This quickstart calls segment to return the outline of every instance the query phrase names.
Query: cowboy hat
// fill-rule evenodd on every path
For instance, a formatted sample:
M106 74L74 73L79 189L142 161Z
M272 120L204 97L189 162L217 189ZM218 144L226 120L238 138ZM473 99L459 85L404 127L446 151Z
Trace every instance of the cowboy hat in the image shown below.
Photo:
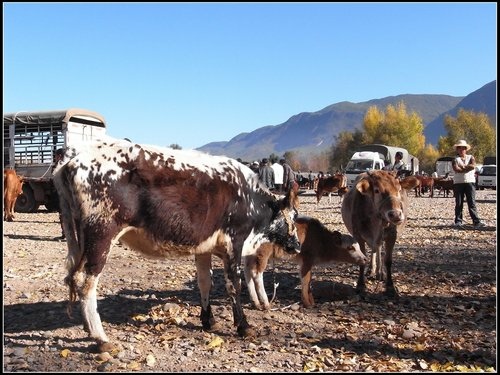
M454 146L454 148L461 147L466 147L466 150L470 150L471 148L471 146L464 140L459 140Z

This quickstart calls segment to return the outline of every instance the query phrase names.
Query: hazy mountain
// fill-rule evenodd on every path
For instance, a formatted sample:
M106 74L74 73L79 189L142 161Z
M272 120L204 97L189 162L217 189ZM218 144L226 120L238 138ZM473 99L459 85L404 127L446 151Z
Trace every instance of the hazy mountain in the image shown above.
M405 103L408 112L414 111L418 113L426 126L424 132L427 143L437 144L438 135L445 135L441 117L441 125L437 119L446 113L452 113L460 107L493 114L496 120L496 80L476 91L465 97L457 97L445 95L407 94L376 99L361 103L341 102L326 107L316 112L306 112L295 115L282 124L261 127L249 133L241 133L227 142L212 142L197 149L216 155L224 155L249 161L263 158L268 156L272 153L279 155L291 150L309 153L317 153L329 149L334 141L334 137L342 131L352 131L356 129L361 129L364 116L369 106L375 106L384 111L388 104L397 105L401 100Z
M472 110L475 112L484 112L489 116L494 127L496 130L496 80L487 84L463 98L455 107L440 115L429 123L427 125L424 134L426 137L426 142L436 145L440 135L445 137L446 133L444 126L444 118L446 114L456 118L459 109Z

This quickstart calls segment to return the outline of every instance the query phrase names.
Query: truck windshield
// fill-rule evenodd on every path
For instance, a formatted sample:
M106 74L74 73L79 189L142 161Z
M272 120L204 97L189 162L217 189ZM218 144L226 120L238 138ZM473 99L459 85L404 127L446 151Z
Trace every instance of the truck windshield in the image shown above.
M365 160L361 159L359 160L350 160L347 165L346 167L346 171L363 171L371 169L373 166L373 161L371 160Z

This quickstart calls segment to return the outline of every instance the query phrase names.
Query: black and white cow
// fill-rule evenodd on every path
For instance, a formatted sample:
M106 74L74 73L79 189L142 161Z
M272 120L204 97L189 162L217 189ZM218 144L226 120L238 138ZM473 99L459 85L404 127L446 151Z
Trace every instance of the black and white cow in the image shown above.
M294 223L298 201L293 189L287 196L279 198L260 185L257 176L247 167L230 158L210 155L195 151L178 150L140 145L123 141L111 142L106 141L89 146L81 152L66 150L66 157L54 171L54 182L60 198L63 225L67 240L68 250L67 264L68 274L65 280L70 290L70 304L79 296L85 328L103 351L112 347L103 329L97 307L96 292L98 281L111 248L117 240L135 250L154 256L194 254L201 297L201 321L204 329L210 329L215 323L209 300L211 284L211 255L215 254L223 259L227 291L231 299L234 323L240 336L254 335L246 319L240 302L241 280L241 254L256 251L264 241L279 244L290 252L298 252L300 247Z

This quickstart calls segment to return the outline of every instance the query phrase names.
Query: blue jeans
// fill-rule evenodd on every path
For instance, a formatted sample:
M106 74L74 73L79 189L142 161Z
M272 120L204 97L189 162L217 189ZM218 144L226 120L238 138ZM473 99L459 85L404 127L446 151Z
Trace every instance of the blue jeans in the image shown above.
M477 224L481 221L477 213L475 198L475 194L476 192L475 188L474 183L458 183L453 186L454 193L455 199L455 223L458 224L463 222L463 213L464 198L466 199L469 213L474 225Z

